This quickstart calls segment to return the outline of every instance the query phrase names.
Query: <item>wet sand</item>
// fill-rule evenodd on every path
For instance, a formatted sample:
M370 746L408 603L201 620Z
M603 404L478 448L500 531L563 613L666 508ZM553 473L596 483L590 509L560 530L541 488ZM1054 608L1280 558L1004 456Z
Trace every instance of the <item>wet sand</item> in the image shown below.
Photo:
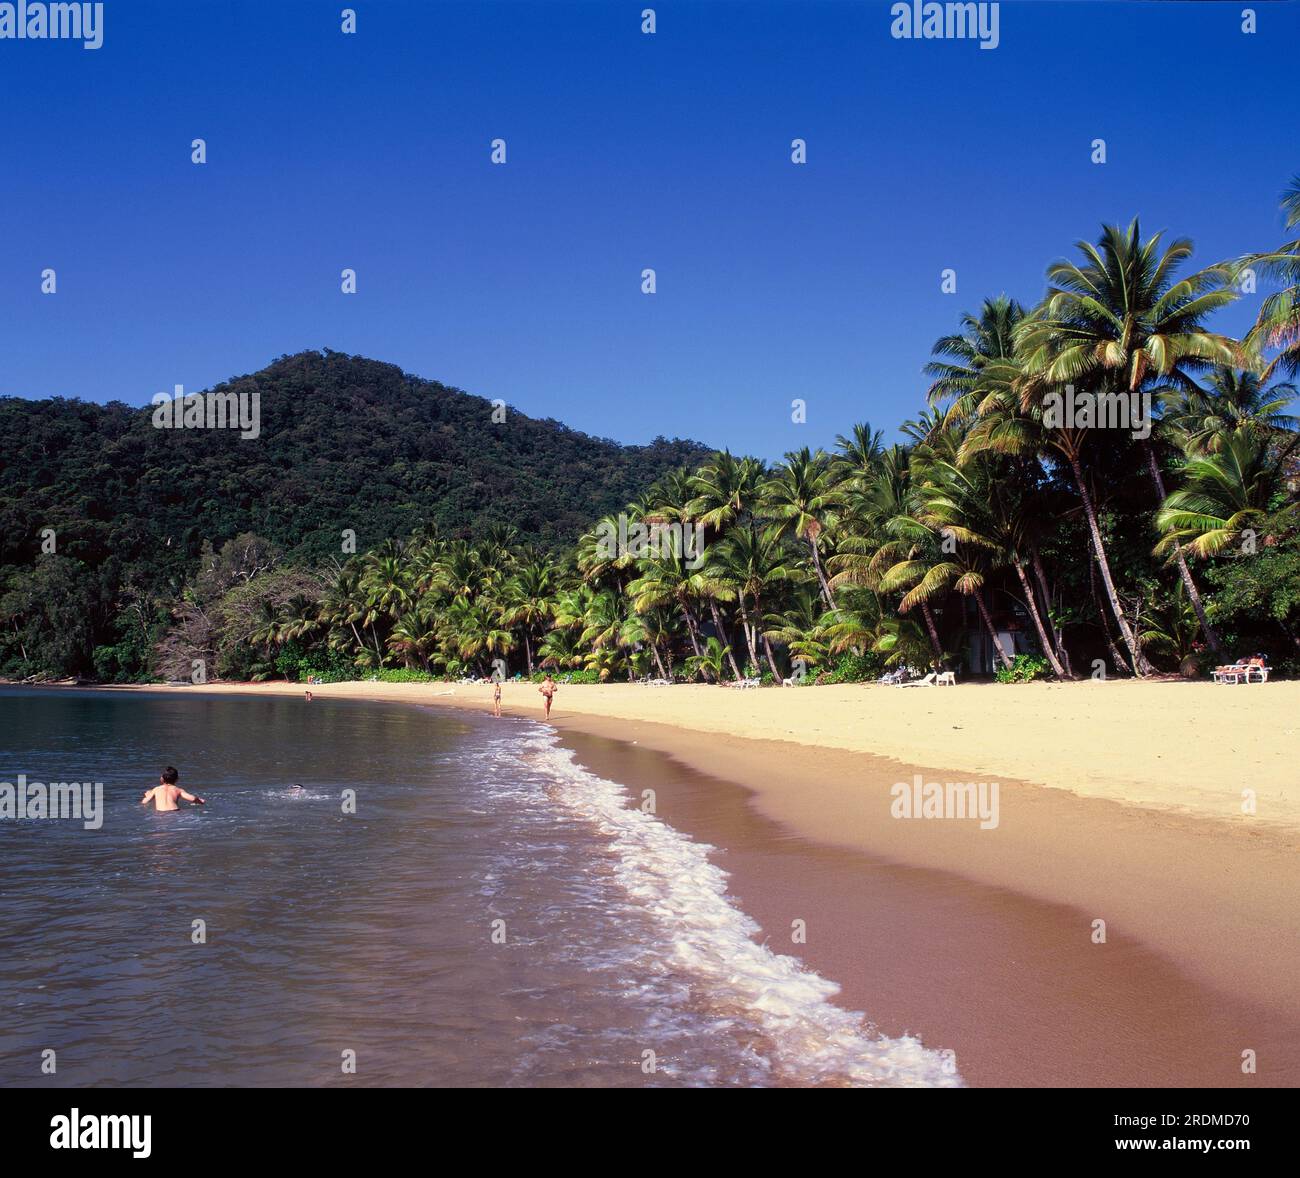
M1273 1087L1300 1085L1300 1019L1282 1009L1200 981L1135 936L1111 926L1104 945L1093 944L1089 912L970 880L952 871L913 867L884 857L808 839L764 814L755 792L697 768L699 755L667 755L648 724L638 729L637 743L595 735L586 723L563 725L565 742L585 767L628 785L634 804L653 788L658 815L680 830L719 848L712 858L731 874L730 891L743 909L758 921L773 951L792 954L842 986L842 1004L868 1013L882 1034L918 1033L929 1046L954 1048L962 1077L972 1086ZM1259 1074L1243 1075L1240 1053L1248 1047L1258 1052ZM793 940L792 921L806 921L806 945ZM1243 975L1252 970L1248 947L1238 943Z

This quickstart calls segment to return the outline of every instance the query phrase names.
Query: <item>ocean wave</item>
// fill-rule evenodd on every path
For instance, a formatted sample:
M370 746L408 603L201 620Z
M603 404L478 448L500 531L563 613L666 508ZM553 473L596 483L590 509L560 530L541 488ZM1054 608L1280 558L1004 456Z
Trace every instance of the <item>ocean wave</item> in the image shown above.
M628 806L626 788L583 769L548 729L524 735L516 747L532 769L554 783L550 796L593 824L614 849L613 870L620 886L665 934L671 972L695 979L689 999L713 1017L747 1021L763 1045L758 1051L774 1083L882 1087L963 1087L951 1053L928 1048L913 1036L890 1038L870 1033L865 1016L834 1004L839 987L789 956L778 954L753 939L759 928L727 895L725 872L708 860L712 847L693 841L658 818Z

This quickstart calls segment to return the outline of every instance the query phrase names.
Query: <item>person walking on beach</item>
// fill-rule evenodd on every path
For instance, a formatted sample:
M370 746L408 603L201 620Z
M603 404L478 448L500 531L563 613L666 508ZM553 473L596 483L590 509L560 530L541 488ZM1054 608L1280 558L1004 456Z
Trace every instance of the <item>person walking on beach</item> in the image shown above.
M502 694L501 681L497 678L494 682L493 707L493 715L499 718L501 715L501 698Z
M553 679L549 671L539 689L539 692L544 696L545 704L545 718L549 718L554 695L558 690L558 686Z
M188 793L177 785L179 774L174 767L168 766L160 776L159 785L147 791L141 799L141 805L153 800L157 812L178 811L177 799L182 799L192 804L201 805L205 804L204 799Z

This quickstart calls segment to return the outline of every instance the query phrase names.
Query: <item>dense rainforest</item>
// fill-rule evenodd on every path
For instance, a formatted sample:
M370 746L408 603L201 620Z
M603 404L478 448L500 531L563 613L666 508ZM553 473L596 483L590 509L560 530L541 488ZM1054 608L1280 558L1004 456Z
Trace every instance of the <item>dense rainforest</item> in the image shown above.
M576 432L553 420L537 420L377 361L327 351L286 356L255 374L232 379L214 392L258 395L260 426L257 438L243 438L238 429L161 429L154 426L155 409L64 399L0 398L0 675L133 679L151 677L155 646L200 567L201 555L252 532L289 567L321 569L346 560L343 529L354 531L356 553L419 529L434 527L447 538L478 536L494 524L509 524L520 539L552 552L572 543L593 517L618 508L672 468L698 463L708 451L696 443L659 439L647 446L623 446Z
M5 466L0 485L0 674L118 679L419 677L556 672L575 678L830 683L933 667L1016 680L1165 672L1199 676L1215 665L1262 653L1277 674L1300 673L1300 424L1291 412L1300 370L1300 239L1195 268L1191 240L1144 234L1137 220L1103 229L1047 268L1047 291L1032 305L1001 294L970 310L931 348L921 406L893 444L865 421L848 427L832 452L802 448L776 463L678 441L626 448L515 414L493 421L493 405L373 362L330 353L295 355L222 388L262 396L258 439L227 429L157 429L151 411L67 401L0 401ZM1220 312L1249 294L1254 324L1238 338L1217 328ZM1285 228L1300 232L1300 176L1282 195Z

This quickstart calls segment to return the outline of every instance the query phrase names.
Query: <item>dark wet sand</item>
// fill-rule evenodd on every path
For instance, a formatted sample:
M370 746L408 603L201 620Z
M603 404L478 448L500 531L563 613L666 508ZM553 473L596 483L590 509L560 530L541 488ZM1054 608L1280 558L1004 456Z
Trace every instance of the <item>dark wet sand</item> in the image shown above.
M793 955L841 985L843 1005L866 1012L883 1034L916 1033L931 1047L955 1049L960 1073L971 1086L1195 1087L1288 1087L1300 1084L1300 1018L1190 976L1169 958L1111 926L1105 945L1092 944L1090 913L930 867L906 866L882 856L817 842L762 814L752 790L701 770L702 760L738 777L756 772L713 742L703 750L679 731L655 733L656 725L621 726L619 739L593 733L598 724L585 717L562 725L564 742L587 768L626 785L639 803L642 789L654 788L659 816L686 834L720 848L713 858L731 874L730 891L774 950ZM783 759L788 773L818 775L816 749ZM1242 1051L1257 1052L1259 1074L1241 1073ZM807 944L793 943L791 931L793 920L806 921ZM678 757L647 746L671 738ZM1090 810L1089 821L1107 821L1108 810Z

